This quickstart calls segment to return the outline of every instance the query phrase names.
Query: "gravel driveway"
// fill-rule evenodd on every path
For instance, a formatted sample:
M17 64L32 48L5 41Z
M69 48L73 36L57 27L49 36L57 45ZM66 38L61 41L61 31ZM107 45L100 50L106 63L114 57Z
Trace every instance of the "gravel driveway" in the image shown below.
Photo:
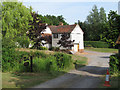
M99 84L101 81L101 76L105 74L106 74L107 67L108 69L109 67L109 63L108 65L109 60L109 56L113 53L103 53L91 51L84 51L86 52L82 54L78 53L76 54L80 54L79 55L87 57L89 60L88 65L83 67L76 70L71 70L70 72L63 75L59 77L46 82L32 88L97 88Z

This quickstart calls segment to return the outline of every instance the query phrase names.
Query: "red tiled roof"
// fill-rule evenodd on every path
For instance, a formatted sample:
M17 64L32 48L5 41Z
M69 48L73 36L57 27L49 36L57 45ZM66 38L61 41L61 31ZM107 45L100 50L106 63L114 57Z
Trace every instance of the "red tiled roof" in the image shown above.
M51 28L52 33L71 33L75 27L77 25L75 24L73 25L69 25L57 26L49 26L50 30Z

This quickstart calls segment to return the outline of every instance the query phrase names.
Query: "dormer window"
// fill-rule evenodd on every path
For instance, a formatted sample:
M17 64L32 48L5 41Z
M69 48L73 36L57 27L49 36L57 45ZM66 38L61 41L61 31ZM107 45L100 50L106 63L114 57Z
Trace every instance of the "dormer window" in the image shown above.
M55 38L58 38L58 34L53 34L54 39Z

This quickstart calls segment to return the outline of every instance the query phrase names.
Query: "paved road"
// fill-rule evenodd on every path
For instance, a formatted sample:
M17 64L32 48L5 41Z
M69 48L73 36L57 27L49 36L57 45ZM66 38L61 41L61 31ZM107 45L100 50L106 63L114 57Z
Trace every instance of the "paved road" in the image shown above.
M100 77L106 73L107 68L109 68L109 56L113 53L103 53L91 51L86 51L84 52L86 53L82 54L77 53L77 54L87 57L89 60L89 62L87 66L80 68L76 70L71 70L69 73L65 74L64 75L59 77L46 82L32 88L96 88L99 84L101 81Z

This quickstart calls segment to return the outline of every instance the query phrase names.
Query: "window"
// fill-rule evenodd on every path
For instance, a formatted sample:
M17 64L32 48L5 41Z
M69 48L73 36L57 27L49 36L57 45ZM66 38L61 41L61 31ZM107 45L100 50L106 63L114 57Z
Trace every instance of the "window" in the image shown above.
M58 34L53 34L54 39L55 38L58 38Z

